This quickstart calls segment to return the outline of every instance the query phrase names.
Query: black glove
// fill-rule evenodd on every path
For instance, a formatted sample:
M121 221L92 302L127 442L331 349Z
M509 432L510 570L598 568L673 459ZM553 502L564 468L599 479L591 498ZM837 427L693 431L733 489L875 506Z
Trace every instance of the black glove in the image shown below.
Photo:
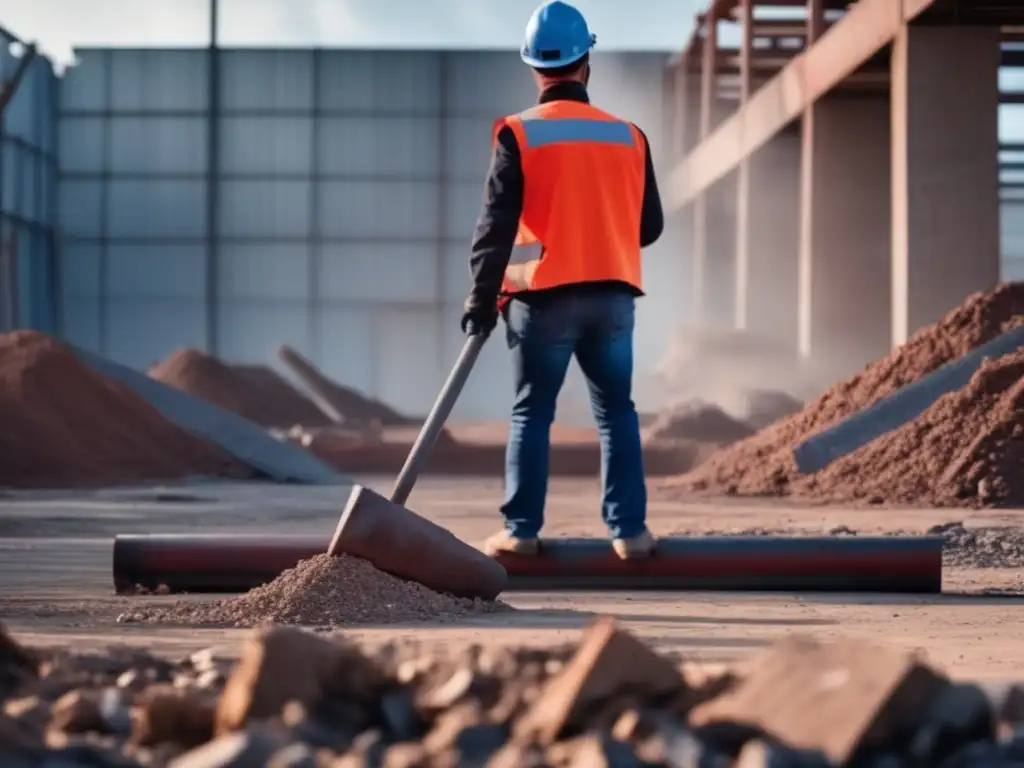
M464 313L461 319L460 326L464 334L471 336L478 335L487 336L493 331L497 324L498 314L496 303L480 304L471 297L466 302L464 306Z

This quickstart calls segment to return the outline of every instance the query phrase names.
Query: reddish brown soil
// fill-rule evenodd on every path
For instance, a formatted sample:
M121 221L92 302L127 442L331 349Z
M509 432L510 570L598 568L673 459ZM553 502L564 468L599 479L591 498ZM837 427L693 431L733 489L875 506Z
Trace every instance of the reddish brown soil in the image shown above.
M182 349L175 352L148 372L151 377L196 397L221 407L263 426L285 428L297 425L317 427L329 424L329 419L310 401L269 368L262 366L230 366L214 357L195 349Z
M384 440L371 442L333 430L314 430L301 437L289 437L327 463L347 473L395 473L401 470L416 437L417 429L392 428L384 431ZM442 436L427 461L424 471L433 474L482 476L503 476L507 423L489 422L465 425L455 424L448 429L454 438ZM550 473L556 476L598 476L600 471L600 448L596 440L596 430L561 425L553 430L550 457ZM646 473L651 476L667 476L689 471L714 452L714 446L690 441L650 442L644 449Z
M243 478L253 473L209 444L174 425L129 390L88 370L64 344L37 332L21 331L0 336L0 463L0 485L11 487L91 487L201 475Z
M668 491L707 491L732 494L809 496L824 499L866 498L878 502L933 503L975 502L968 489L981 483L981 497L995 502L998 482L984 483L975 457L981 449L971 447L973 440L999 446L988 466L1011 464L1017 442L1003 437L983 437L991 428L1001 435L1013 434L1016 394L1001 404L996 425L986 411L996 407L1013 382L1015 359L987 366L963 392L947 396L913 423L879 439L810 479L798 476L791 449L806 438L871 405L1013 327L1024 319L1024 283L1003 284L989 294L975 294L937 323L918 332L909 341L847 381L839 383L800 412L716 454L696 471L667 482ZM941 474L966 450L970 456L943 490ZM1007 489L999 498L1008 498L1014 493ZM948 426L952 419L959 424L958 430ZM964 399L979 398L980 402L973 405Z
M964 389L944 396L919 417L890 434L837 461L815 475L796 480L800 495L824 495L832 499L864 499L880 502L924 503L943 506L965 503L1024 507L1024 392L1024 351L985 363Z

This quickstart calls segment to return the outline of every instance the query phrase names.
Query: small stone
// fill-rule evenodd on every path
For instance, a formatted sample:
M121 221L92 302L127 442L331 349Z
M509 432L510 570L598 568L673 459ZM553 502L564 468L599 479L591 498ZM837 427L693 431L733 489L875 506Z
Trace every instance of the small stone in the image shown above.
M759 741L751 741L744 746L733 768L830 768L830 762L822 753L809 750L796 750L782 746L769 744Z
M424 768L429 764L427 752L421 744L410 742L393 745L387 748L382 759L383 768Z
M909 752L912 757L923 762L935 762L942 756L952 754L965 744L977 741L994 742L996 734L996 714L988 695L980 686L955 683L940 693L926 709L923 723L911 741Z
M551 746L548 751L549 760L556 765L564 765L568 768L643 768L644 764L637 756L630 745L604 736L588 735L573 740L557 743Z
M275 752L266 764L266 768L317 768L317 761L314 753L307 745L296 743L285 747Z
M168 768L264 768L268 760L284 745L280 736L264 728L251 728L220 737L201 746L180 755L169 763Z
M483 722L483 713L478 703L474 702L466 702L440 714L435 721L433 727L423 740L424 746L431 755L439 755L449 748L454 747L461 733L467 729Z
M132 712L132 742L144 746L151 746L167 742L177 743L187 747L195 747L211 739L213 735L215 704L203 695L178 689L165 685L152 687L140 695Z
M407 689L398 689L386 693L381 699L380 704L381 714L395 742L412 741L421 735L422 727L413 704L413 697Z
M56 701L52 707L49 728L56 731L66 733L83 733L91 731L106 732L106 725L100 705L98 693L88 691L76 690L66 694Z
M329 688L335 693L345 692L350 697L365 697L381 682L382 676L374 663L355 647L294 628L274 627L254 634L246 643L239 663L232 673L220 698L217 711L215 733L222 734L241 728L250 718L262 718L278 715L287 702L295 700L305 703L317 702Z
M574 657L558 675L548 680L538 698L515 725L516 737L528 739L535 738L542 743L550 743L587 708L596 702L609 698L621 689L628 689L632 694L653 697L670 694L685 689L685 682L677 666L654 651L627 632L619 630L610 618L605 617L597 621L587 632Z

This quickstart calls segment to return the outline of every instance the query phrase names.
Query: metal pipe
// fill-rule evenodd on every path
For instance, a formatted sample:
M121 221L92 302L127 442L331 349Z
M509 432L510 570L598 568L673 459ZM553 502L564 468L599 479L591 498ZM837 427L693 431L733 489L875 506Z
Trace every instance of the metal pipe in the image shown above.
M627 562L617 559L605 540L545 540L539 557L504 556L497 559L509 575L507 590L720 590L810 592L941 593L943 540L938 537L834 537L830 538L720 537L671 538L660 540L658 553L648 560ZM115 537L113 552L113 578L117 594L130 594L138 585L152 590L162 586L173 592L213 593L242 592L270 581L302 560L324 553L329 545L326 538L317 536L217 535L124 535Z

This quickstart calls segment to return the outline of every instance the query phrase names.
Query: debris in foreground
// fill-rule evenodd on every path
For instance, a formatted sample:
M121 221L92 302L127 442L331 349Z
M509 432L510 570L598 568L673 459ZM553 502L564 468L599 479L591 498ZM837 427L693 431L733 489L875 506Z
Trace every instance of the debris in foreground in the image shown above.
M474 646L454 652L398 641L371 652L347 640L288 627L259 628L244 644L238 662L207 650L173 663L139 651L120 649L99 655L23 649L0 629L0 702L0 766L168 766L172 768L213 768L225 766L465 766L587 768L605 766L686 766L827 768L831 766L1015 766L1024 754L1024 686L989 688L952 681L912 653L851 639L823 643L797 635L785 639L742 669L713 672L680 665L602 617L585 634L578 645L544 649Z

